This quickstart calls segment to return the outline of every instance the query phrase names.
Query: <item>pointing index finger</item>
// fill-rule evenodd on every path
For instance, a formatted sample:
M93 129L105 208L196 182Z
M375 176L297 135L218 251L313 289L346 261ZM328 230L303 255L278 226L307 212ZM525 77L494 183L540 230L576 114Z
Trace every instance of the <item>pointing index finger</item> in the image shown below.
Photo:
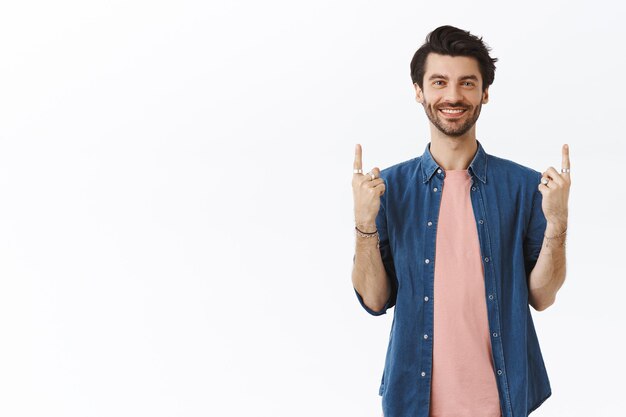
M565 143L562 148L562 168L570 169L569 149L569 146Z
M362 149L360 144L356 144L355 149L355 157L354 161L353 168L358 170L363 168L362 167Z

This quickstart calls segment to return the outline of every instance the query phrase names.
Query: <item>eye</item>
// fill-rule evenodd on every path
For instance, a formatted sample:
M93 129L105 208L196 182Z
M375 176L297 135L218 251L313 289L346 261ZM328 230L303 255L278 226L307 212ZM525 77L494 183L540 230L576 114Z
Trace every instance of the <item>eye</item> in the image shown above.
M471 82L465 82L465 84L468 84L472 86L475 85Z
M442 82L444 82L440 80L436 81L432 84L436 84Z

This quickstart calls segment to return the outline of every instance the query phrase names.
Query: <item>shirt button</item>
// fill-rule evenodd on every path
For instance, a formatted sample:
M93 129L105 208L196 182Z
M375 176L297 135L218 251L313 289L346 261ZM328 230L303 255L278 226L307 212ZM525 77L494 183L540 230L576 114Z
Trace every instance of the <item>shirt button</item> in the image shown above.
M425 263L427 264L431 261L429 259L425 259Z
M480 224L483 224L484 222L481 218L479 221Z
M493 337L497 337L498 336L497 332L494 332L493 335Z
M432 222L430 220L427 224L428 226L432 226Z
M424 339L427 339L428 337L428 335L426 334L424 334Z
M425 301L428 301L429 299L428 295L427 297L426 295L424 298Z
M485 262L489 262L489 257L485 257Z
M426 373L422 371L421 374L422 378L423 377L427 374Z
M438 169L437 172L440 173L443 171L440 169Z
M489 297L490 300L493 300L494 298L493 294L490 294Z
M476 187L472 187L472 191L475 191L476 189Z
M437 191L437 187L433 188L433 191L436 192Z
M502 374L502 370L497 370L498 375L501 375Z

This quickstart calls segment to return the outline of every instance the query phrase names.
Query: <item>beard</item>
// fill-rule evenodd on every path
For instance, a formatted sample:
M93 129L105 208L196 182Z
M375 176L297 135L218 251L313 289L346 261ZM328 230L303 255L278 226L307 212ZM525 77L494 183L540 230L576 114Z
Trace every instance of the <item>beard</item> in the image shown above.
M456 137L462 136L469 131L478 119L482 106L482 102L476 108L460 103L453 103L435 108L427 101L425 99L423 105L427 116L433 125L440 131L447 136ZM459 119L446 119L438 109L443 107L458 108L462 108L466 109L465 113Z

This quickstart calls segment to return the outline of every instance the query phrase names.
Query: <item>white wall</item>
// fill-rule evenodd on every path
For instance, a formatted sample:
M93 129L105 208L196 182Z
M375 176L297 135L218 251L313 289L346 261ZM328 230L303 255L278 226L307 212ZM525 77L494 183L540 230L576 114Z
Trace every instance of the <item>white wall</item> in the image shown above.
M477 125L477 135L488 152L543 171L550 166L560 169L562 143L570 144L572 188L570 194L567 280L552 308L534 315L554 394L533 416L616 416L622 409L624 290L623 252L625 193L622 183L625 149L623 100L626 96L623 11L614 1L522 3L517 10L500 2L443 2L146 1L91 2L62 0L5 2L0 6L0 416L381 416L378 390L392 315L370 317L358 304L350 280L354 245L351 179L355 143L362 143L364 169L383 168L421 154L429 140L428 120L413 98L408 62L429 31L447 23L481 35L498 59L495 82Z

